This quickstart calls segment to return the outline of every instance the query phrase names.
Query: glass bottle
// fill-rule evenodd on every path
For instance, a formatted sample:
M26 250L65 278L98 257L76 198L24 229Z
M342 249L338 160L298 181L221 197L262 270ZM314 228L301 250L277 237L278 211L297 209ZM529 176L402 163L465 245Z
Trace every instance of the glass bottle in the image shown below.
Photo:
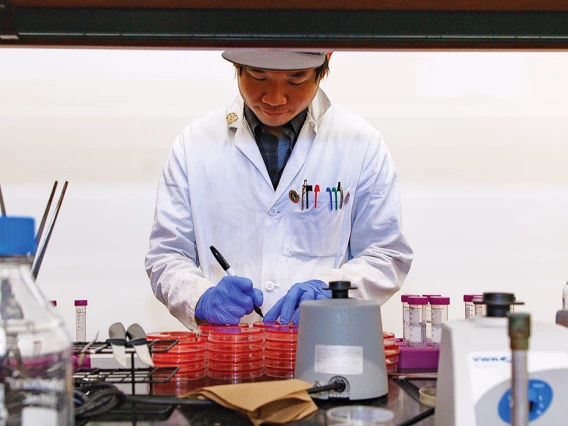
M1 216L0 221L0 376L0 393L4 396L0 401L0 425L15 426L69 426L75 424L72 401L72 382L71 341L61 318L56 312L50 301L44 296L35 283L31 272L31 268L35 247L34 222L32 218Z

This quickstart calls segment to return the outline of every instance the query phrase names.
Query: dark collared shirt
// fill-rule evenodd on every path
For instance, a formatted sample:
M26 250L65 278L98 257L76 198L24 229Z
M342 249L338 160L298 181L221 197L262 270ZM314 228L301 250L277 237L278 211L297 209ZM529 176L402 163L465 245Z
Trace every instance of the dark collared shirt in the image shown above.
M245 117L254 135L261 154L266 166L274 188L277 187L283 171L292 151L301 128L307 116L307 109L304 110L287 123L282 126L283 135L279 137L263 129L263 125L250 108L245 105L244 112Z

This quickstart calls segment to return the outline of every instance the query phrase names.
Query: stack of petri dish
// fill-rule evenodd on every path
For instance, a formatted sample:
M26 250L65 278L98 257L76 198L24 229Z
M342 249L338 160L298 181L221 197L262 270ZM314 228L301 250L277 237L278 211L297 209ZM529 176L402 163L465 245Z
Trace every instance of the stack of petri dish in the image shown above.
M225 328L232 327L249 328L249 324L247 323L240 323L237 325L227 325L208 323L203 323L198 326L198 330L197 333L202 336L206 338L207 338L208 335L210 330L213 329Z
M397 372L400 350L399 344L397 342L394 333L384 332L383 331L384 347L387 373Z
M264 372L263 363L263 357L264 335L263 330L259 328L234 326L222 326L217 328L211 327L208 331L207 342L208 354L207 377L234 382L239 382L257 378L262 376Z
M172 379L177 380L192 380L202 378L206 376L207 350L207 340L203 337L194 332L188 331L173 331L171 332L156 332L147 334L147 339L153 341L157 341L153 346L157 351L160 347L159 341L165 341L178 340L176 344L166 352L152 352L152 358L156 367L179 367L179 369Z
M271 377L290 379L294 378L294 374L296 357L296 350L298 334L298 327L291 324L286 325L267 323L265 327L264 360L265 375Z

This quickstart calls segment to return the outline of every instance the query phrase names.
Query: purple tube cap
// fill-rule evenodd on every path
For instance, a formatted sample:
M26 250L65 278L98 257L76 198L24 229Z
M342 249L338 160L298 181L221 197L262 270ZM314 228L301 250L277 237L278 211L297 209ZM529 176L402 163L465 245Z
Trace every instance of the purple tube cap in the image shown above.
M418 297L421 295L409 294L404 294L402 295L401 296L401 302L406 302L408 301L408 297L415 296L413 297Z
M432 305L449 305L450 303L450 298L448 297L442 297L432 296L431 298L430 296L429 303Z
M428 297L420 296L410 296L407 301L409 305L427 305L428 303Z
M86 306L88 305L88 301L86 300L75 300L74 303L75 306Z

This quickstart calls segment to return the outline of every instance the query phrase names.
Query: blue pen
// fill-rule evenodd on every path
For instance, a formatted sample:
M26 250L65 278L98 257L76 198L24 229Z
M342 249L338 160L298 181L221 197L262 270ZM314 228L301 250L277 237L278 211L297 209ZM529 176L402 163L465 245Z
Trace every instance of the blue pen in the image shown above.
M214 246L210 246L210 249L213 255L228 276L236 276L236 275L228 263L221 254ZM263 314L261 310L258 306L254 305L253 304L253 308L256 313L262 318L264 318Z

